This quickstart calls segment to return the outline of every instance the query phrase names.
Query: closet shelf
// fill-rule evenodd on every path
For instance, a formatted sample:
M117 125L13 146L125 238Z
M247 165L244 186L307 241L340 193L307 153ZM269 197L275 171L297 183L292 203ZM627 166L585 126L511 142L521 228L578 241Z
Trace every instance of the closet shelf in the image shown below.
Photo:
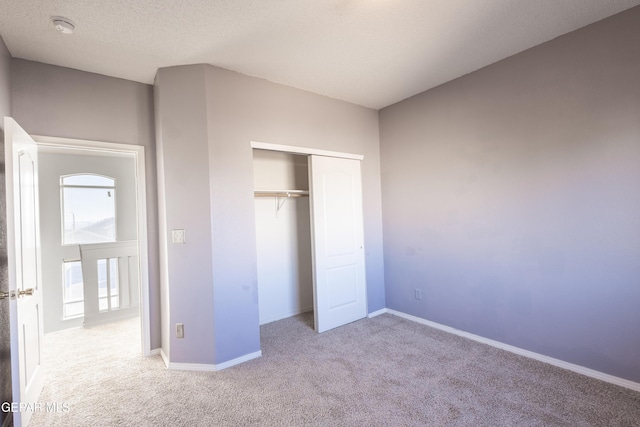
M283 197L287 198L296 197L309 197L309 191L305 190L257 190L253 193L255 197L275 197L279 198Z

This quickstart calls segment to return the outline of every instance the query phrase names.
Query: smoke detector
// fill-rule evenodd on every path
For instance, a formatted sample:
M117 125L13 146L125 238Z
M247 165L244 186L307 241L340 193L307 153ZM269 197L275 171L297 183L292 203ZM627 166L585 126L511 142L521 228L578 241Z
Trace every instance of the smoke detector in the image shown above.
M63 17L55 16L50 18L53 24L55 29L63 34L72 34L75 28L75 24L70 19Z

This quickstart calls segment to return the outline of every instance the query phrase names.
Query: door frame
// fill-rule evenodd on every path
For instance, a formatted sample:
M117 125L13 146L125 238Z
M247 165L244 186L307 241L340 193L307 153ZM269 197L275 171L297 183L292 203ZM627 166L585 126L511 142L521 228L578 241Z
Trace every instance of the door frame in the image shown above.
M335 157L349 159L360 160L364 160L364 155L332 151L309 148L303 147L284 145L253 141L252 141L250 143L252 149L257 149L283 152L292 154L311 155L317 155L329 157Z
M136 145L67 138L31 135L39 147L49 147L64 150L73 150L94 151L98 153L122 153L134 155L136 168L137 232L138 249L140 266L139 270L140 278L140 308L142 351L143 356L151 356L150 308L149 291L149 262L147 242L147 218L146 195L145 154L144 146Z
M263 150L274 151L292 154L311 156L321 156L363 161L365 155L325 150L295 146L276 144L254 141L249 141L252 151L256 149ZM313 289L315 329L319 333L317 318L317 301L315 263L313 265ZM314 227L313 220L313 211L310 203L310 226L312 234L311 238L312 246L312 254L314 251L314 244L313 231ZM368 306L366 272L365 266L365 276L364 280L365 290L365 300L366 312L368 315ZM309 183L310 195L312 185L311 180ZM364 208L362 214L364 222ZM364 230L363 228L363 241L364 239ZM362 259L366 262L366 259Z

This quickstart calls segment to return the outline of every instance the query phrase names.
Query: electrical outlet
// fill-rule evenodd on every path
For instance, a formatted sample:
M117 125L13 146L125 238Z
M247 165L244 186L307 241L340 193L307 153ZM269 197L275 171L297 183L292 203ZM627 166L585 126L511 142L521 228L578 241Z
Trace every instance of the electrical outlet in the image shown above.
M421 290L419 289L415 289L414 291L414 295L416 300L421 300Z
M183 229L175 229L173 230L172 231L172 241L174 244L177 243L181 244L185 243L185 230Z
M179 338L184 338L184 325L181 323L177 323L176 326L176 337Z

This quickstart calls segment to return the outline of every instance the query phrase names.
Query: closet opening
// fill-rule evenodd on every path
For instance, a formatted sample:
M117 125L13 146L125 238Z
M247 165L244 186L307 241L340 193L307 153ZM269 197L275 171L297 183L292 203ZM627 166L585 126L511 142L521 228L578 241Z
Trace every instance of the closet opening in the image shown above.
M259 325L313 311L313 280L308 156L277 151L253 149L253 158L258 285L259 317Z
M253 150L259 321L260 325L304 313L313 312L313 321L303 320L319 334L366 317L367 313L364 237L364 222L362 199L361 155L256 142L251 142Z

